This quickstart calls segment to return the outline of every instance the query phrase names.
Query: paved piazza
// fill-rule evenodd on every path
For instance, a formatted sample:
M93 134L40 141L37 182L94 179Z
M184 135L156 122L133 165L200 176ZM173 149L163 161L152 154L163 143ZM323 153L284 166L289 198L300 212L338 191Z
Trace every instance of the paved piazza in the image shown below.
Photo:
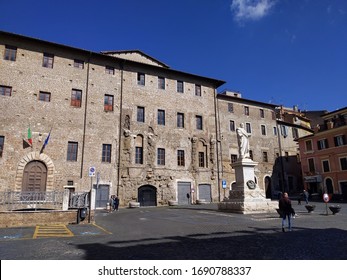
M14 228L0 229L0 256L1 260L12 259L22 259L43 260L47 259L68 260L72 259L81 260L85 259L100 260L112 259L117 260L181 259L196 260L202 259L225 260L297 260L347 259L347 204L340 203L341 212L335 215L326 215L326 208L324 203L317 202L315 211L309 214L303 205L298 205L293 201L294 207L298 216L293 220L293 231L282 233L281 228L281 220L277 214L259 214L247 215L219 212L216 204L201 205L147 208L121 209L117 212L109 213L103 210L98 210L96 215L95 224L67 225L70 235L37 236L38 228Z

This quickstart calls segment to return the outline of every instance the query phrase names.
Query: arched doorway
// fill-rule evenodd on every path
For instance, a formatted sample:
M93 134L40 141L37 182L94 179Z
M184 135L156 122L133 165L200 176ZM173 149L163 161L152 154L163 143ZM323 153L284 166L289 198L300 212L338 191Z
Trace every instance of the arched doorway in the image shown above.
M138 190L138 202L140 202L140 206L157 206L157 191L155 187L150 185L143 185L145 186L141 186Z
M271 178L268 176L266 176L264 180L265 181L265 185L266 197L267 198L271 199L272 197L272 193Z
M32 192L45 192L46 190L47 174L47 168L46 166L43 162L35 160L30 162L25 166L23 175L22 186L22 191L25 192L27 191Z
M326 188L328 194L333 194L333 183L331 179L329 178L327 178L325 182Z

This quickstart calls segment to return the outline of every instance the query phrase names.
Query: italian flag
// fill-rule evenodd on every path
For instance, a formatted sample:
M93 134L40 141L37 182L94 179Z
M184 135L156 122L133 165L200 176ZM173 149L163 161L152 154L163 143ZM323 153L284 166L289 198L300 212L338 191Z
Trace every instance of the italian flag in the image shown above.
M32 145L32 141L33 143L32 138L32 133L29 125L27 136L27 140L29 144L30 142L30 145Z

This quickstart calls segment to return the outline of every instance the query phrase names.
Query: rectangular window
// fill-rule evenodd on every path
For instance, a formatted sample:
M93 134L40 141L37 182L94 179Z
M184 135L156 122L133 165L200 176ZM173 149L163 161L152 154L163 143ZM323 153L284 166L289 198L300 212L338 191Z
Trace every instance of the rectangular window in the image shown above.
M272 116L272 120L276 120L276 114L273 110L271 113Z
M83 60L75 59L74 60L74 66L75 68L84 69L84 62Z
M82 95L82 91L77 89L72 89L71 100L71 106L76 107L81 107Z
M135 163L138 164L143 164L143 148L141 147L135 147Z
M165 111L163 110L158 110L158 115L157 117L158 125L165 125Z
M111 163L111 152L112 148L111 144L103 144L102 147L102 162Z
M201 96L201 85L197 85L196 83L195 88L195 96Z
M165 149L161 148L158 148L157 153L157 164L160 165L165 165Z
M336 147L345 145L346 144L345 135L339 135L334 137L334 142Z
M0 159L3 155L3 153L4 145L5 137L4 136L0 136Z
M68 142L67 157L67 161L77 161L78 144L77 142Z
M323 160L322 163L323 168L323 172L330 172L330 168L329 161L327 160Z
M113 95L105 95L104 98L104 111L113 111L114 99Z
M0 95L5 96L11 96L12 88L12 87L0 85Z
M261 125L261 134L265 136L266 134L266 126L265 125Z
M315 172L315 168L314 159L313 158L309 158L308 161L308 163L309 171L313 173Z
M231 131L235 131L235 121L231 120L230 119L229 126L229 130Z
M183 81L177 81L177 92L182 93L184 93L184 85Z
M246 129L247 133L252 133L251 126L251 124L250 123L246 123Z
M294 139L295 139L299 138L299 134L298 129L293 127L292 130L292 134Z
M39 100L42 101L46 102L50 102L51 94L52 93L40 91L39 94Z
M237 155L235 154L231 154L231 163L233 163L237 161Z
M105 66L105 73L107 74L114 75L115 74L115 70L114 67L110 66Z
M165 78L163 77L158 77L158 89L165 89Z
M264 118L265 116L264 110L262 109L259 110L260 114L260 118Z
M309 140L305 141L306 152L307 151L313 151L312 142L311 140Z
M273 132L274 136L277 136L277 127L273 127Z
M180 128L184 128L184 114L182 113L177 113L177 127Z
M184 150L178 150L177 153L177 165L180 166L185 166L185 155Z
M54 59L54 55L52 54L44 53L43 56L43 62L42 66L48 68L53 68Z
M326 139L322 139L317 141L318 150L327 149L328 147L328 140Z
M16 61L17 47L11 46L6 45L5 48L4 56L4 60L15 61Z
M248 106L244 106L244 114L248 116L249 116L249 107Z
M144 123L145 121L145 108L143 107L138 106L137 109L137 121L140 122Z
M228 112L233 113L234 111L233 103L228 103Z
M144 86L145 84L145 74L143 73L137 73L137 84L140 85Z
M344 158L340 158L340 162L341 170L347 170L347 158L346 157Z
M262 154L263 158L263 162L268 162L268 153L265 151L263 151Z
M198 156L199 167L205 167L205 156L204 152L200 152L199 151Z
M203 129L203 123L202 116L198 116L197 114L196 119L196 129L201 130Z

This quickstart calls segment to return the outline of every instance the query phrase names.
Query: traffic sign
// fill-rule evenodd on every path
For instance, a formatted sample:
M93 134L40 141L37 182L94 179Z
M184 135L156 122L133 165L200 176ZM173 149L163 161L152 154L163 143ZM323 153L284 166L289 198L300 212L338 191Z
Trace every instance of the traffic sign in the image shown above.
M96 171L95 167L89 167L89 177L95 177L95 173Z
M227 188L227 184L226 180L222 180L222 188L225 189Z
M329 200L329 195L326 193L323 194L323 199L325 203L328 203L330 199Z

